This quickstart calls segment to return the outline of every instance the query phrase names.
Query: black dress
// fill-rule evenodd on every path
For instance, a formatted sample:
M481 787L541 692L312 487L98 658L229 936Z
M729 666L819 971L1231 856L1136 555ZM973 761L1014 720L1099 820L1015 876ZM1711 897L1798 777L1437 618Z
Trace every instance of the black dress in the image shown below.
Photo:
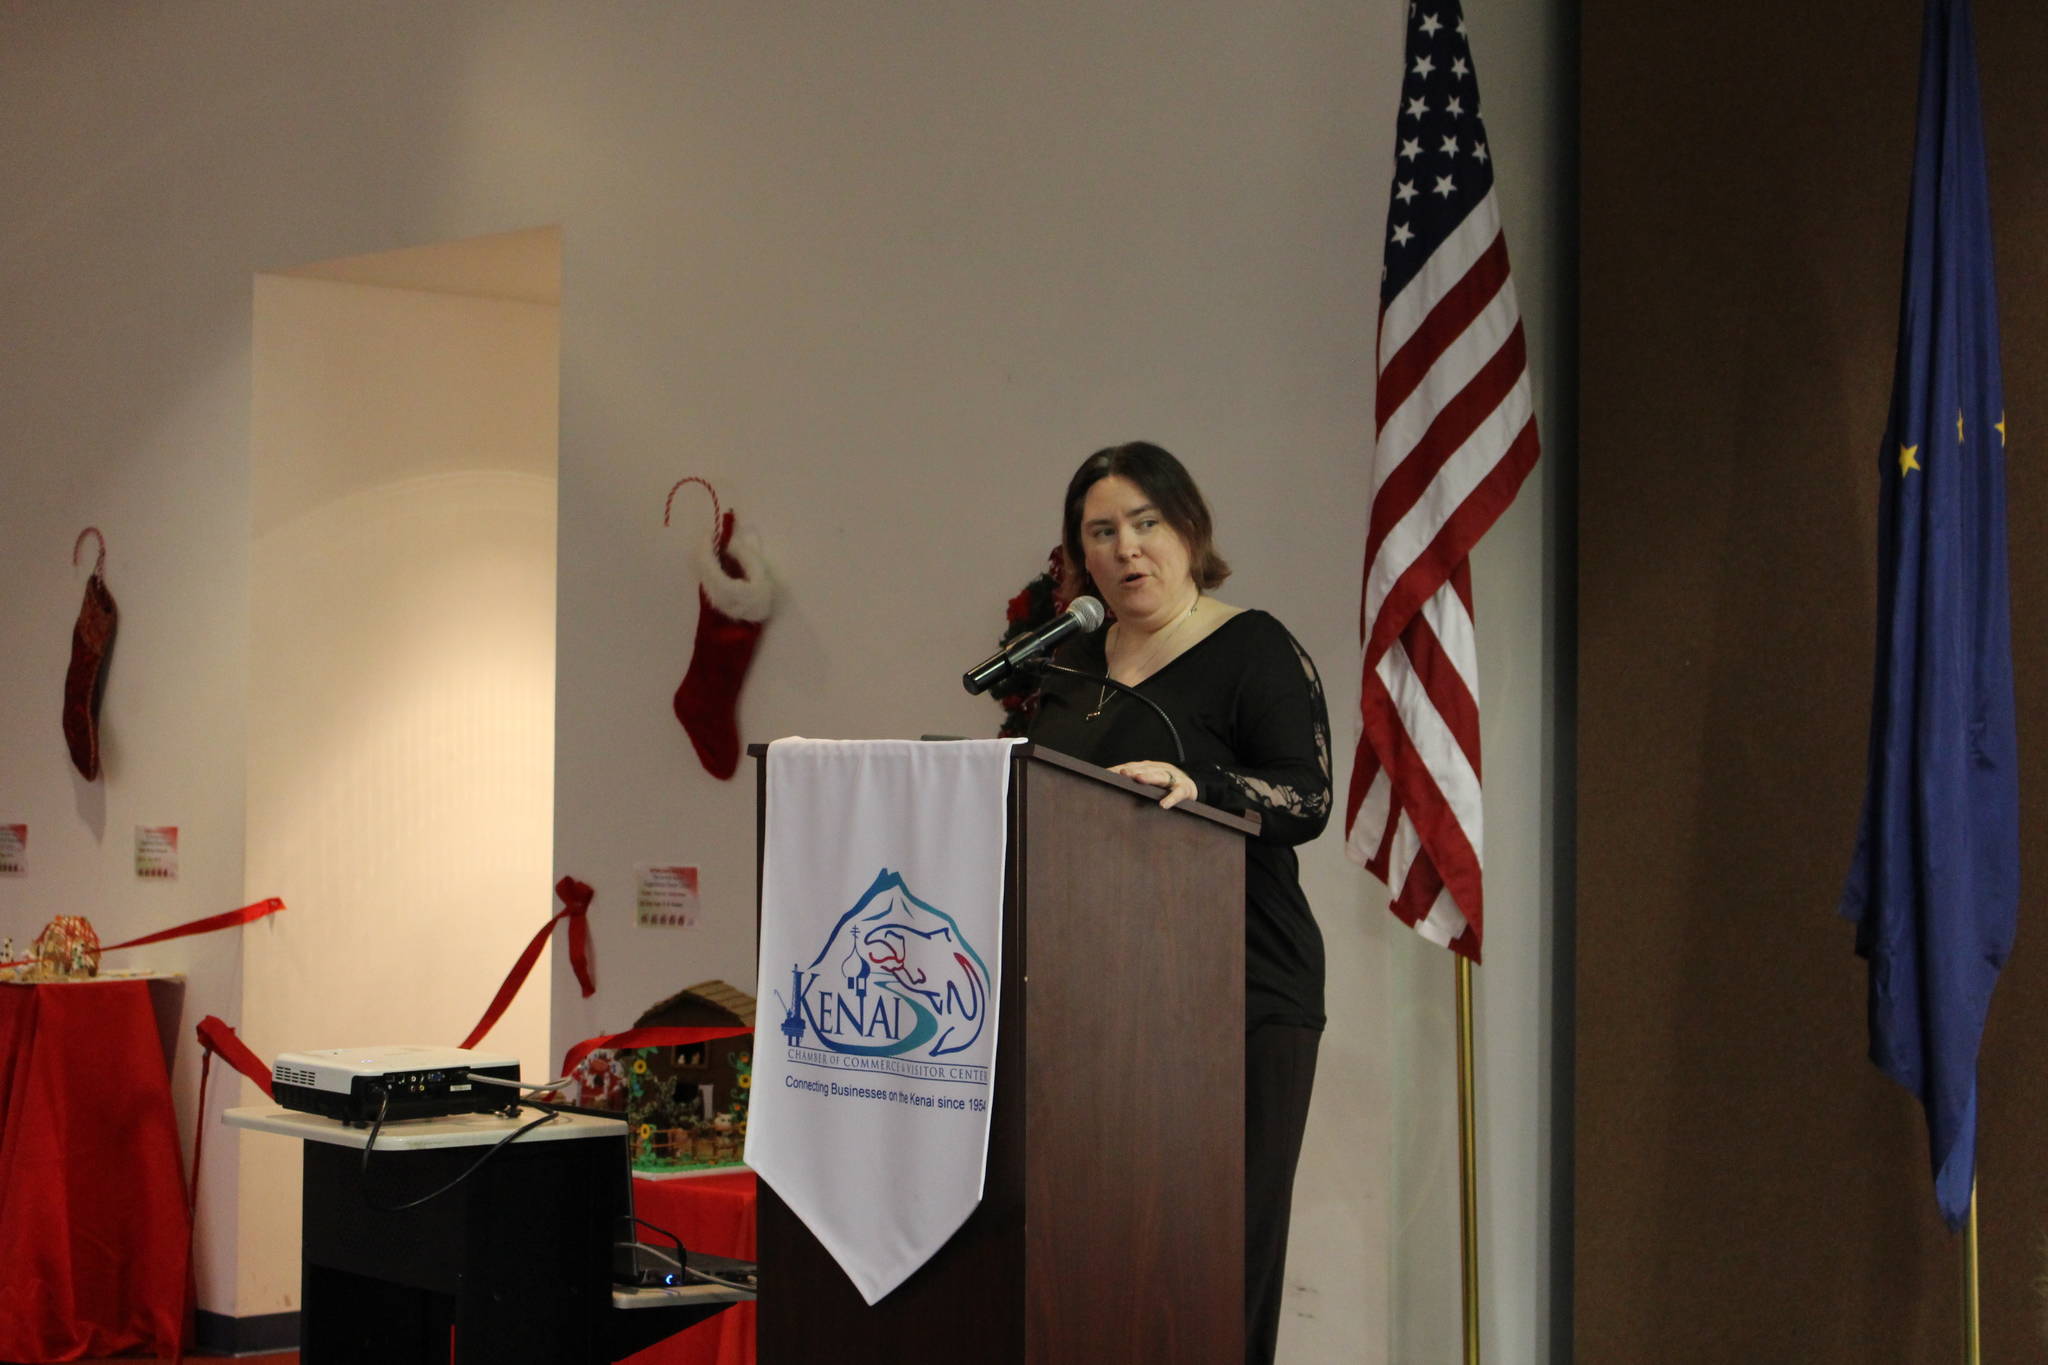
M1326 705L1315 665L1283 626L1269 614L1248 610L1236 614L1136 687L1171 716L1187 753L1183 768L1196 783L1198 799L1217 808L1259 813L1262 833L1247 846L1246 872L1245 1337L1246 1361L1261 1365L1274 1357L1282 1300L1292 1186L1306 1121L1324 1012L1323 940L1299 883L1295 846L1320 835L1330 814L1332 786ZM1068 676L1050 673L1030 734L1033 741L1104 767L1128 761L1173 761L1174 744L1155 712L1136 700ZM1069 667L1104 674L1105 632L1071 642L1058 658Z
M1172 717L1186 749L1188 772L1203 803L1225 810L1257 812L1262 832L1248 847L1246 874L1247 1027L1275 1022L1318 1030L1325 1024L1323 941L1299 882L1295 847L1321 834L1329 817L1332 790L1327 714L1320 680L1310 659L1281 624L1263 611L1242 610L1137 686ZM1029 735L1033 741L1103 767L1138 760L1173 762L1173 744L1158 716L1138 701L1064 675L1050 673ZM1069 643L1057 661L1090 672L1105 673L1105 631Z

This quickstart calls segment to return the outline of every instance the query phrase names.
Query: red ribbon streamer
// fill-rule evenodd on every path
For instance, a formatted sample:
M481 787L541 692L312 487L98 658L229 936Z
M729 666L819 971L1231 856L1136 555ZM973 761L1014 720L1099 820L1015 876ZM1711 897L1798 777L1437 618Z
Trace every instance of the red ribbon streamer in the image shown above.
M247 906L102 948L103 952L144 945L250 923L287 908L281 898L272 897Z
M616 1051L640 1047L677 1046L731 1037L752 1037L753 1030L748 1027L714 1026L659 1026L637 1027L618 1033L589 1038L575 1044L565 1054L559 1075L572 1076L578 1064L592 1051L605 1047Z
M186 1286L178 1346L173 1357L173 1365L183 1365L186 1325L192 1321L197 1298L193 1259L203 1135L206 1124L206 1098L211 1059L218 1054L243 1075L258 1085L267 1097L274 1098L271 1070L241 1041L231 1026L212 1014L201 1019L195 1031L202 1050L202 1068L192 1153L192 1173L188 1188L188 1244L186 1254ZM281 901L264 902L275 909L284 908Z
M568 919L569 957L583 996L587 998L595 992L588 961L588 928L586 916L595 891L589 886L565 874L554 888L566 907L548 921L529 943L508 974L483 1016L459 1046L464 1049L474 1048L496 1023L524 983L558 921Z
M274 1099L271 1071L236 1034L234 1029L216 1016L207 1015L199 1023L196 1030L199 1044L208 1053L216 1054L259 1087L267 1097Z
M203 1138L206 1122L206 1099L213 1051L202 1048L202 1069L196 1109L191 1174L188 1184L188 1236L185 1254L184 1290L181 1304L178 1339L170 1365L184 1365L188 1327L196 1319L196 1223Z
M260 902L112 945L101 946L102 953L210 932L249 923L287 908L281 898L272 897ZM0 963L0 969L33 964L34 957Z

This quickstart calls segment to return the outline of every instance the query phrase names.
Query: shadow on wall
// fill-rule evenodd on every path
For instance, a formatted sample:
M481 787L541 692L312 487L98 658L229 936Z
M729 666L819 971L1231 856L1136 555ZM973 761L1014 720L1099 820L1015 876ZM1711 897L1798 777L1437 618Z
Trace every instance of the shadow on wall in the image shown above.
M449 93L472 39L460 15L405 5L402 47L363 5L346 24L313 7L284 5L237 13L233 23L198 23L187 10L113 16L87 7L41 11L14 55L36 62L48 90L95 91L95 117L40 119L63 135L11 153L20 175L0 252L8 315L35 324L12 352L12 434L44 453L48 497L97 503L95 489L140 480L170 499L204 499L245 477L250 274L266 268L405 245L399 234L463 236L517 223L434 226L449 186L471 159L462 134L467 115ZM148 537L187 523L171 516L154 525L122 525L122 551L132 574L161 559ZM225 522L241 515L233 499L213 513Z

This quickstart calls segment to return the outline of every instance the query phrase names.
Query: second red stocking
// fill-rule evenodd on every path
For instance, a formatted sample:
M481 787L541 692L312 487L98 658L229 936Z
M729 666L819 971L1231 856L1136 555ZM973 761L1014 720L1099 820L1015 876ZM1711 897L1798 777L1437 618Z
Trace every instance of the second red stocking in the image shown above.
M736 772L740 754L737 702L764 624L773 609L773 584L754 538L744 531L736 535L733 512L715 513L715 536L697 555L699 611L690 665L674 697L674 710L706 771L723 780Z

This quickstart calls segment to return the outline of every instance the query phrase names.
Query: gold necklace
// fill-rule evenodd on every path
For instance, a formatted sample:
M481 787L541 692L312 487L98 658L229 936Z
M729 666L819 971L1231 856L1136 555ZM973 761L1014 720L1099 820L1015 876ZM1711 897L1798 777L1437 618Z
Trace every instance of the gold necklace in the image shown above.
M1194 616L1202 601L1199 591L1189 609L1172 624L1157 634L1152 641L1154 649L1148 653L1163 653L1162 642L1166 641ZM1102 714L1112 694L1111 685L1105 684L1099 687L1097 704L1094 709L1082 716L1085 723L1092 721ZM1107 651L1105 647L1105 669L1108 665Z

